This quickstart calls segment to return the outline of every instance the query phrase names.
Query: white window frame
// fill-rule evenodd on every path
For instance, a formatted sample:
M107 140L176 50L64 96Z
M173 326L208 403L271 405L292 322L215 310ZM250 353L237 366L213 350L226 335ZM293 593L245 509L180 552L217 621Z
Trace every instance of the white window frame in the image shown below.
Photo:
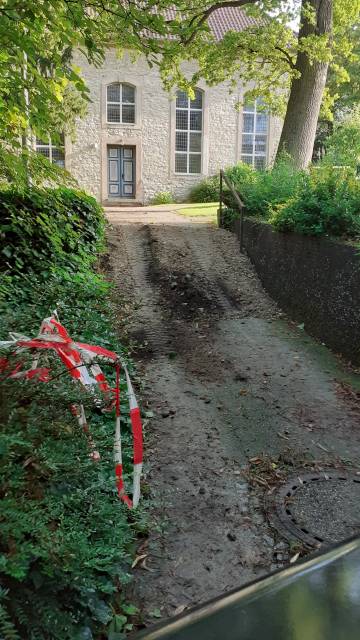
M60 167L57 162L54 162L53 157L53 151L54 149L62 151L64 159L64 164L62 168L65 168L65 139L63 144L54 144L49 135L48 139L48 143L44 143L43 141L40 143L37 142L37 139L35 139L35 150L37 153L41 149L49 149L49 156L42 155L48 159L50 163L55 164Z
M256 169L255 158L258 157L264 158L264 168L266 168L267 163L269 139L269 116L268 112L257 108L260 101L258 97L254 102L254 106L253 110L247 109L245 103L243 110L243 124L245 115L254 115L254 127L253 132L244 132L244 123L243 126L241 144L241 161L244 158L251 158L251 165ZM255 152L255 139L258 134L266 137L265 150L264 152ZM267 118L267 126L266 131L257 131L256 127L258 114L264 114ZM245 135L249 140L251 136L252 148L252 153L242 153L242 147Z
M201 109L190 107L191 101L189 95L187 107L178 107L176 103L177 94L176 92L175 105L175 174L180 176L191 175L197 176L202 174L203 158L204 125L204 91L198 88L195 90L200 92L202 97L202 105ZM198 152L190 151L190 133L201 133L201 150ZM194 130L190 129L190 117L191 111L197 112L201 112L202 115L201 120L201 130ZM187 133L187 151L176 151L176 133ZM177 111L182 111L187 112L187 129L176 129L176 119ZM190 159L190 155L200 155L200 172L189 172ZM176 171L176 155L186 155L187 171L183 172Z
M116 125L135 126L137 117L136 110L136 87L130 83L126 82L113 82L106 85L105 92L106 90L105 97L106 123L112 125ZM127 102L123 104L122 98L123 85L129 86L133 88L135 97L133 103ZM130 106L134 106L134 122L123 122L122 115L123 117L123 105ZM108 88L114 85L118 85L120 88L120 97L119 101L108 101ZM108 105L119 106L120 117L120 121L110 121L108 118Z

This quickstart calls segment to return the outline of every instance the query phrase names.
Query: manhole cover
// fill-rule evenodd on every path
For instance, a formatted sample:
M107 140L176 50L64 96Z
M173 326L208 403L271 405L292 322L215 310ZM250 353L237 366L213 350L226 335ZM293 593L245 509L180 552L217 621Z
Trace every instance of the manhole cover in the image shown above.
M332 470L328 470L320 474L300 474L285 485L272 497L271 511L274 516L273 523L287 539L297 538L309 546L314 547L336 543L360 533L360 475Z

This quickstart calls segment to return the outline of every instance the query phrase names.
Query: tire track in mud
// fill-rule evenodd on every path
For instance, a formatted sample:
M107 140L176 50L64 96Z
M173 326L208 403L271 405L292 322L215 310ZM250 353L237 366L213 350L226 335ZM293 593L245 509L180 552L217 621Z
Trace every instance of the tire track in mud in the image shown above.
M164 617L213 597L253 579L286 562L286 542L281 561L276 560L276 543L258 494L249 487L241 471L248 458L255 455L286 452L288 459L309 451L317 453L315 434L305 426L311 421L313 430L332 438L332 447L336 453L349 442L349 432L355 422L334 392L332 377L325 373L308 347L279 322L280 312L263 290L248 260L239 254L236 238L227 232L198 224L147 224L144 216L145 225L125 223L115 226L109 236L111 275L118 289L129 303L127 315L131 335L144 344L136 353L139 372L145 381L143 404L151 408L155 416L151 422L146 455L145 481L150 488L152 501L151 514L155 526L140 552L147 555L144 568L137 566L131 596L140 605L146 624L152 621L150 612L158 608ZM360 439L351 442L354 452L360 452ZM306 421L299 417L305 405L307 409ZM286 439L277 437L284 428Z
M191 606L262 574L272 563L272 538L255 496L250 495L246 483L221 443L221 433L225 419L221 396L221 384L229 375L238 388L237 373L230 361L214 347L212 337L220 317L237 313L235 305L214 279L208 261L206 244L195 251L190 230L155 226L124 225L115 228L110 240L112 275L118 286L137 302L131 321L131 334L149 344L137 353L139 370L146 380L146 391L143 399L156 415L151 424L150 447L154 451L146 477L153 501L152 516L159 529L150 534L146 547L148 572L138 568L132 596L138 603L145 616L158 607L164 617L172 615L178 608ZM235 532L238 527L244 528L240 536Z

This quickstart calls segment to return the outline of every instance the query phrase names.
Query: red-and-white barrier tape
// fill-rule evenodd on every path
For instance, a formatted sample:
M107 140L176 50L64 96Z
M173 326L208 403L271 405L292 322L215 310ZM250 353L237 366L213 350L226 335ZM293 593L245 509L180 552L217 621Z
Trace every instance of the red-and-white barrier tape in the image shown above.
M29 338L20 334L10 334L11 340L0 342L0 347L10 350L14 354L20 354L25 351L30 350L33 355L32 365L30 369L24 370L19 362L14 369L9 371L10 364L7 358L0 358L0 372L11 378L37 379L37 381L46 382L51 381L51 372L49 367L39 367L39 360L42 350L54 350L67 369L72 378L82 384L85 388L97 385L110 407L115 407L115 422L114 455L116 483L119 498L130 508L134 508L138 505L140 497L140 483L143 459L143 445L142 426L140 412L127 368L116 353L102 347L73 341L65 328L59 321L55 311L52 316L43 320L40 328L39 335L35 338ZM120 376L121 366L124 370L127 386L133 442L133 483L132 500L126 494L124 486L121 441L120 412ZM71 410L87 437L91 451L91 455L94 461L98 460L100 456L91 437L83 405L72 405ZM99 365L94 360L99 358L113 364L116 369L116 380L115 389L111 389Z

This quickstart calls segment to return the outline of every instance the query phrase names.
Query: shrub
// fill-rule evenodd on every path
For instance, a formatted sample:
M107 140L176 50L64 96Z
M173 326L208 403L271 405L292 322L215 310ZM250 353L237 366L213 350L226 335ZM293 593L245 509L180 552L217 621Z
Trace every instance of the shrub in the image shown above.
M344 169L340 171L330 167L326 168L313 169L309 176L303 179L301 187L285 204L274 206L270 221L278 231L291 231L307 235L324 235L348 237L358 237L360 233L360 182L355 178L353 171Z
M63 373L63 368L50 353L51 368L58 377L54 382L40 384L18 380L3 380L0 390L0 447L1 455L0 484L2 488L0 573L3 590L0 606L7 622L17 631L10 638L61 640L91 639L100 637L115 613L121 613L124 597L119 590L129 581L130 558L137 522L137 515L132 513L130 522L127 507L118 500L114 480L113 455L113 413L103 414L93 409L93 401ZM61 319L74 337L120 350L114 334L111 309L103 297L109 288L101 279L89 273L66 278L60 273L40 285L34 277L29 287L28 303L14 290L13 299L0 306L0 334L2 338L11 329L35 335L42 317L57 304ZM92 436L102 457L95 465L90 459L86 438L69 412L69 405L80 398L86 403ZM124 441L125 463L130 470L130 436L127 416L123 411L122 426ZM3 623L0 614L0 636L5 638ZM122 399L127 398L123 388Z
M304 174L293 168L288 157L283 157L272 169L261 171L256 170L248 164L240 163L226 169L226 174L234 186L245 206L246 215L255 215L263 217L269 217L271 206L285 202L297 189L301 183ZM218 201L220 196L219 189L219 176L213 176L202 181L191 190L190 197L191 202L209 202ZM224 200L229 208L236 211L237 207L235 199L230 191L224 183Z
M136 608L125 604L123 590L130 578L129 570L136 531L144 531L146 526L140 509L131 514L118 498L114 478L113 451L113 412L103 413L94 406L94 397L73 383L56 357L49 352L44 357L53 374L53 380L46 384L6 378L1 371L0 404L0 484L1 488L0 575L0 637L5 639L90 640L113 636L124 637L123 632L131 628L126 616L136 612ZM0 339L6 339L9 330L36 336L41 321L56 307L61 320L75 339L107 347L127 357L115 335L116 320L108 299L109 285L90 268L102 237L103 215L95 200L80 192L66 189L40 190L32 188L20 193L13 190L0 192L1 230L5 250L0 261L2 273L0 291ZM69 405L81 401L85 404L92 437L102 457L96 464L90 459L87 439L70 412ZM122 380L122 428L124 447L125 481L131 468L130 431L125 388ZM114 372L106 371L110 383L114 383Z
M226 169L226 174L236 190L245 206L246 213L250 215L251 213L251 204L252 195L254 192L254 186L258 179L258 172L253 169L253 167L245 163L239 163L236 165ZM238 211L235 199L231 192L224 183L224 198L227 205L233 210Z
M198 203L215 202L219 201L220 194L219 175L216 175L205 179L193 187L190 192L190 202Z
M172 204L174 202L173 197L171 193L167 191L163 191L165 192L158 192L153 198L151 202L154 205L168 204Z
M325 165L349 166L355 169L360 165L360 105L353 109L350 113L345 116L341 122L337 123L333 133L325 140L326 154L322 162Z
M226 230L231 228L231 223L239 217L239 211L236 209L232 209L228 207L224 207L222 212L223 226Z
M302 182L304 174L294 169L287 157L282 157L271 170L257 171L250 166L241 163L231 168L226 171L227 175L233 183L241 198L245 206L246 214L252 216L259 216L267 218L270 214L271 207L286 202L288 198L294 195ZM235 207L235 202L233 197L230 192L225 196L230 207Z
M95 199L79 191L67 188L47 189L28 188L20 192L14 189L0 190L0 230L2 247L0 253L0 272L13 271L22 271L48 274L54 267L66 264L70 268L77 269L81 263L87 264L92 261L102 240L104 223L102 210Z

